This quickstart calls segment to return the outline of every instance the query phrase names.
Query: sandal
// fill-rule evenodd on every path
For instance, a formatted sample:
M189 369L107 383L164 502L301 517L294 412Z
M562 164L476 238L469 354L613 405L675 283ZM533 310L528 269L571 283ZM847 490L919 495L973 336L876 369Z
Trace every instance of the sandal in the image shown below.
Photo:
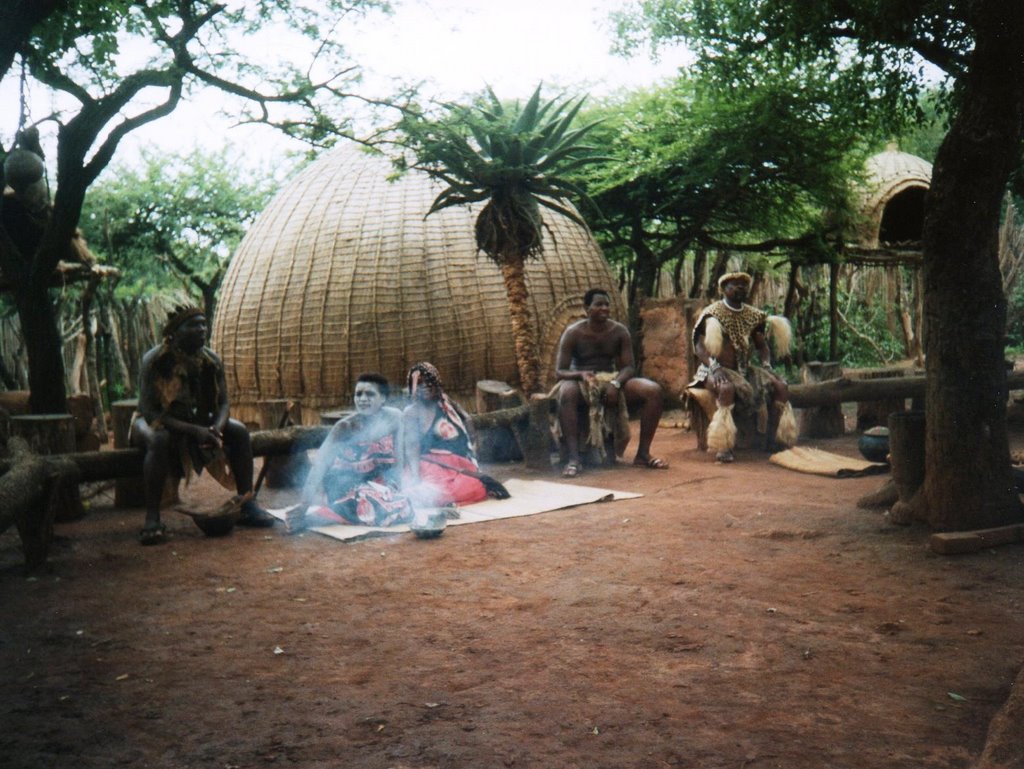
M147 523L140 531L138 537L140 544L146 546L162 544L167 540L167 529L164 524L159 522L154 524Z
M562 478L576 478L582 471L582 464L578 461L569 461L564 467L561 474Z
M265 528L274 526L278 519L257 505L252 499L248 499L241 506L241 514L237 522L239 525L244 526L258 528Z
M648 469L663 470L669 468L669 464L663 459L649 456L645 458L641 457L636 457L633 463L634 467L643 467Z

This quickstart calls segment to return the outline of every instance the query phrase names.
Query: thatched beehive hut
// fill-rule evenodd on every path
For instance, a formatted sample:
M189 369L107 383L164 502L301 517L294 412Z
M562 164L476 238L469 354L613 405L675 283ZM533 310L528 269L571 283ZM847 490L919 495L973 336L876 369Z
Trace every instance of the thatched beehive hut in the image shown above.
M225 361L233 413L244 420L257 422L259 400L285 398L301 400L305 422L316 421L318 411L348 406L353 380L361 371L380 371L400 387L410 364L429 359L440 369L449 390L466 400L479 380L496 379L516 384L517 374L505 290L498 267L476 250L473 240L474 209L450 208L423 218L440 189L424 174L411 172L393 183L386 180L392 170L388 160L349 146L331 151L308 167L278 193L243 239L225 276L211 343ZM527 277L532 311L539 333L543 374L550 375L558 338L567 323L582 313L581 295L593 285L610 289L619 318L625 315L611 272L590 233L567 218L545 211L544 259L528 264Z
M899 150L895 144L890 144L886 150L871 157L866 162L866 178L861 197L861 207L864 223L858 235L858 246L867 249L912 244L919 247L923 223L925 197L931 182L932 165L919 157Z

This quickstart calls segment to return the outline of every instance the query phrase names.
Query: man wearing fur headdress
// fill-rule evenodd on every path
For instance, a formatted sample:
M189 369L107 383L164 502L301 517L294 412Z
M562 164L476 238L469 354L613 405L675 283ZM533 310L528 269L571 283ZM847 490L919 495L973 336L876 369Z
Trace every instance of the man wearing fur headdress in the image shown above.
M276 519L252 501L253 461L249 432L243 424L230 418L224 367L219 357L205 345L207 334L207 319L199 307L178 307L169 317L162 332L163 341L144 355L141 366L138 408L130 430L130 443L145 450L144 475L146 522L139 535L140 542L147 545L165 542L167 528L160 522L160 508L165 480L172 473L187 480L205 469L226 488L237 490L235 500L241 507L240 525L261 527L272 526Z
M748 273L734 272L721 276L718 286L723 298L705 308L694 325L693 348L701 364L690 387L704 387L716 396L716 410L707 431L708 448L720 462L733 462L737 428L732 414L735 408L756 413L758 432L767 436L769 444L794 445L797 431L787 385L773 370L768 338L770 332L781 355L788 353L791 331L788 321L783 316L770 316L765 312L745 303L752 281ZM761 366L752 365L751 356L756 349Z

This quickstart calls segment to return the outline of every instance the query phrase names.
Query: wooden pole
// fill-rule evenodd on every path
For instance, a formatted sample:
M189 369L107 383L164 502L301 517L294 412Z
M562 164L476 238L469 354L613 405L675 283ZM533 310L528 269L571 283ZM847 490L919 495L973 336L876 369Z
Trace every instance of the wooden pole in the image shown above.
M829 306L830 328L829 355L831 360L837 360L838 356L838 328L839 324L838 293L839 263L834 262L829 265Z

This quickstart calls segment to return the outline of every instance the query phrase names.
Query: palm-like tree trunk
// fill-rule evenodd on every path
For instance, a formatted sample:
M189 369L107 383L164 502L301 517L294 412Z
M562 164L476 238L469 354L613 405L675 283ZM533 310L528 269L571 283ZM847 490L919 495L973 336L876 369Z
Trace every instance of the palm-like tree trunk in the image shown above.
M528 292L525 280L525 265L523 257L508 257L503 259L500 266L508 300L511 326L521 389L528 395L536 392L540 389L537 337L528 302Z

